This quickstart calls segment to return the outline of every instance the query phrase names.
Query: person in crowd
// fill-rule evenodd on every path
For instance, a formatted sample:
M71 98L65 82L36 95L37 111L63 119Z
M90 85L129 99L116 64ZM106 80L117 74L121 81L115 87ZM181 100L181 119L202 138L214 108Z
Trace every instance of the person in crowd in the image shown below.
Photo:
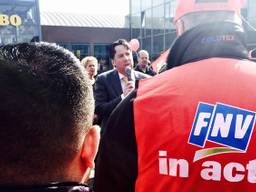
M150 65L149 54L146 50L140 50L138 53L138 63L135 68L136 71L140 71L141 72L149 75L152 76L156 75L156 72L152 70L152 68L148 65Z
M135 85L135 81L138 80L149 77L145 74L132 70L133 64L132 53L131 48L128 42L123 39L119 39L113 43L110 47L110 56L114 69L103 73L98 76L95 85L95 92L94 90L95 98L95 112L102 121L101 126L101 133L105 132L104 131L104 126L110 114L117 105L119 103L134 89ZM127 67L129 75L127 74Z
M56 44L43 43L24 43L0 46L0 80L1 93L0 114L1 118L0 123L1 132L0 137L0 149L1 153L0 164L0 191L16 191L14 192L39 191L66 192L78 191L89 192L88 186L85 184L90 169L94 167L94 158L96 154L99 141L99 128L92 125L92 120L94 109L94 101L92 87L87 75L80 62L72 53Z
M83 59L82 59L81 63L84 67L88 74L89 79L92 85L93 85L93 89L94 89L95 81L95 76L97 75L98 61L95 57L91 56L88 56ZM93 125L94 124L100 124L101 121L95 113L94 115Z
M104 57L99 57L98 61L99 65L98 64L99 68L98 66L98 72L99 74L107 71L111 69L108 63L106 58Z
M114 192L120 191L125 192L166 192L198 192L205 191L209 192L220 191L225 192L230 191L235 192L256 190L255 162L256 138L255 125L256 105L255 101L256 95L256 64L249 60L245 40L245 33L239 15L243 2L239 0L202 0L198 1L192 0L179 0L174 21L179 35L172 47L167 60L167 71L147 80L140 82L137 90L131 93L112 113L107 125L100 145L96 168L95 192L109 191Z
M81 62L88 74L88 76L92 84L93 86L95 82L95 77L97 74L97 72L98 62L96 58L92 56L88 56L84 58L84 60L83 58Z

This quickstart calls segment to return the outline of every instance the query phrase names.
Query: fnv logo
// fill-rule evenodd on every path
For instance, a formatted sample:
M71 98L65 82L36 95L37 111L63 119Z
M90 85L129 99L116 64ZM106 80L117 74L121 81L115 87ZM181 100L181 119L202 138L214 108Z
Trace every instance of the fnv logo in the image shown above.
M249 157L250 153L243 158L239 159L247 150L252 136L255 123L255 112L229 105L218 103L215 105L204 103L199 103L197 109L188 142L190 144L200 147L201 149L195 151L194 157L192 162L183 156L180 151L179 158L175 157L175 153L171 152L169 156L168 155L167 150L159 150L158 157L159 174L161 175L185 179L193 178L192 181L195 181L203 186L207 186L206 182L209 183L212 181L217 182L229 182L230 184L234 183L247 182L251 184L256 184L256 161L255 157ZM240 162L235 162L228 157L223 156L218 158L212 159L207 157L222 154L226 153L238 153L236 159ZM205 148L206 142L212 142L218 145L215 147ZM228 185L224 186L223 191L230 191ZM207 158L207 160L203 161L198 161ZM234 189L235 185L230 185ZM232 154L234 158L236 156ZM210 186L215 186L215 184Z
M227 147L233 149L238 150L242 152L246 152L248 147L255 123L255 112L240 108L224 104L218 103L215 105L204 103L199 103L192 128L190 134L188 143L194 145L204 148L206 142L208 141L216 143Z

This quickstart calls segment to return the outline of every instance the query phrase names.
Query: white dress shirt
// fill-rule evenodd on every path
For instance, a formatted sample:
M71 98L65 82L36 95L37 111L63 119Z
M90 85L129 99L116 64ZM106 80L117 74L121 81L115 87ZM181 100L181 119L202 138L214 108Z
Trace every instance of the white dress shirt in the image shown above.
M124 81L124 78L128 78L122 74L118 72L119 77L121 85L123 91L123 93L126 86L126 82L127 83L125 79ZM131 80L133 84L133 87L135 87L135 76L133 70L131 73ZM123 100L125 98L124 94L122 94L121 97Z

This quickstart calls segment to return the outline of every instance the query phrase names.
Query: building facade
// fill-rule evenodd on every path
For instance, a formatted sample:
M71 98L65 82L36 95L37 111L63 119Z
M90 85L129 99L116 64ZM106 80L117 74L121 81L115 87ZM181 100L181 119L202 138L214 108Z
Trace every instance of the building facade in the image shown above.
M0 44L23 42L38 41L41 39L40 16L39 11L38 0L1 0L0 3Z
M175 28L173 24L173 18L174 18L177 0L130 0L130 38L137 38L140 42L142 49L148 50L150 54L153 59L158 56L162 52L168 49L176 36ZM242 8L242 12L244 19L248 24L245 23L245 27L248 35L247 42L250 48L256 47L256 34L253 28L256 28L256 0L248 0L244 8Z
M129 39L129 28L128 19L124 17L120 17L111 15L91 15L71 13L67 13L41 12L41 16L42 38L43 41L52 42L56 43L66 48L75 53L76 56L81 59L86 56L91 55L95 56L99 59L108 57L108 46L113 42L120 38Z
M173 24L177 0L130 0L130 15L126 17L118 16L96 16L61 13L40 13L39 10L38 0L0 0L0 44L23 42L37 41L41 40L56 43L72 51L80 58L90 55L96 56L97 58L108 57L108 46L114 41L120 38L129 40L135 38L139 40L141 45L140 48L148 50L152 59L155 59L162 52L168 49L176 36L175 28ZM244 23L247 33L247 44L251 49L256 47L256 0L247 0L246 4L241 11L244 18Z
M0 0L0 45L3 44L23 42L40 41L52 42L60 45L72 51L77 57L81 59L86 56L93 55L99 59L104 58L108 61L108 46L114 41L120 38L129 39L129 20L125 17L101 15L89 15L72 13L42 12L39 11L39 0Z

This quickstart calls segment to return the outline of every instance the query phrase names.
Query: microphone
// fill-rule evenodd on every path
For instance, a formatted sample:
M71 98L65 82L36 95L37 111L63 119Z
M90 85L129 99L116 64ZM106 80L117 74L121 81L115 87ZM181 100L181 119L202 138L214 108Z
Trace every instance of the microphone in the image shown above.
M132 70L130 66L126 66L125 68L125 72L128 78L128 81L132 81L133 80L131 76Z

